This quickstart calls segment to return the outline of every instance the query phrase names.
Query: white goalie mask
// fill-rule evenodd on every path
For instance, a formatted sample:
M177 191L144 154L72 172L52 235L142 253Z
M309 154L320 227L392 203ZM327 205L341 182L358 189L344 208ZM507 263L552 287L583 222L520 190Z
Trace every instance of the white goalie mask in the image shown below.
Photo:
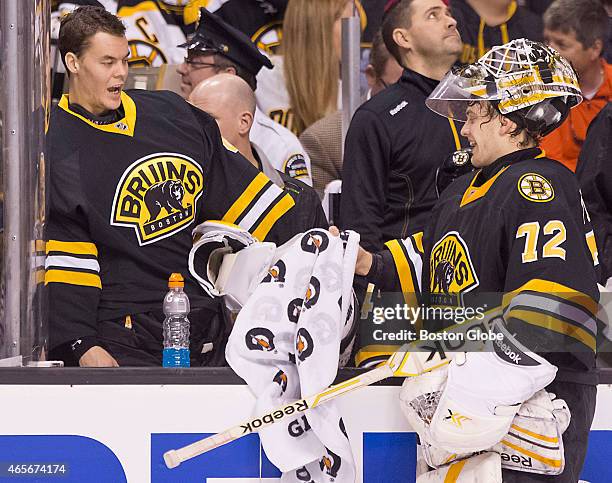
M582 101L582 95L576 74L570 63L555 50L547 45L525 39L516 39L506 44L494 47L475 63L451 70L442 80L426 101L426 105L433 111L445 117L466 122L466 108L474 102L489 101L494 105L498 112L515 122L545 135L559 126L568 115L570 108L574 107Z

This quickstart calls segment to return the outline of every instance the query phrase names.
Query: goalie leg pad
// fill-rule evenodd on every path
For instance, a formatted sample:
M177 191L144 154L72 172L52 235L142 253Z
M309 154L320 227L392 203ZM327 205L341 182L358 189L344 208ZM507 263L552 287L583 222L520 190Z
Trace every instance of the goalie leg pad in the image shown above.
M426 473L417 478L416 483L502 483L501 463L500 454L492 452L487 452L469 458L457 461L451 464Z
M570 417L570 412L565 402L561 399L554 399L555 395L542 390L522 405L520 411L515 417L508 433L493 449L501 454L503 469L548 475L558 475L563 472L565 465L564 451L562 435L569 425Z
M490 448L501 440L508 431L514 417L522 403L552 382L556 374L556 367L535 353L529 352L512 337L505 329L503 322L500 318L492 324L492 331L501 335L501 339L496 340L489 352L465 353L465 357L457 357L449 364L447 381L430 424L431 445L451 452L462 453L477 452Z

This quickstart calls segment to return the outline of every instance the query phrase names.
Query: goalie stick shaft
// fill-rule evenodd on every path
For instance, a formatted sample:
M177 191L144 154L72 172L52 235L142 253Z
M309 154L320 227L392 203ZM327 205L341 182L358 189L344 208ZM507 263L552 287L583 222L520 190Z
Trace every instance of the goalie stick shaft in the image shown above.
M164 453L164 460L168 468L173 468L190 459L223 445L283 420L289 419L305 411L316 407L323 403L359 388L364 387L392 376L394 372L389 364L385 364L370 371L328 388L313 396L298 400L273 410L263 415L251 419L222 432L208 437L176 450L170 450Z
M418 347L422 349L428 347L424 342L416 341L409 344L405 344L381 365L365 373L328 388L312 396L298 400L280 407L221 432L198 441L179 449L173 449L164 453L164 460L168 468L175 468L183 462L223 445L283 420L288 419L307 410L352 391L372 384L393 376L404 377L417 376L426 372L432 371L449 363L453 353L437 350L430 352L410 352ZM486 327L495 314L492 310L487 320L475 320L457 325L445 331L447 332L460 332L467 331L477 326Z

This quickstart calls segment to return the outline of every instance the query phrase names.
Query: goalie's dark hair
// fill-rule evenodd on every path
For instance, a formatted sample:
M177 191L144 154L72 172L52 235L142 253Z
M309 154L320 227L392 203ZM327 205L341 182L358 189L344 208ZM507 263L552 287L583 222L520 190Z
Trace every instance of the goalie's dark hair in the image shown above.
M69 71L66 65L65 58L67 53L72 52L78 57L86 50L89 45L89 39L99 32L102 32L121 37L125 35L125 27L119 18L106 10L100 6L82 6L64 16L61 21L58 40L58 48L60 52L62 61L69 76Z
M540 127L536 127L527 122L523 116L519 112L506 115L500 113L496 106L496 103L489 101L484 102L475 102L481 106L481 111L486 120L480 124L485 124L498 117L505 117L514 122L518 126L509 133L511 137L518 138L522 135L524 135L524 139L518 139L518 147L522 149L534 145L538 145L544 135Z

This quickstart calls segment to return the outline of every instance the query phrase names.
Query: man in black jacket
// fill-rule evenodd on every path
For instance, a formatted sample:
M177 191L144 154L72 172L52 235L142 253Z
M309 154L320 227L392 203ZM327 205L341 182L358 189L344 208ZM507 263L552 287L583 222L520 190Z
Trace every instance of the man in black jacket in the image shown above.
M576 173L591 219L597 244L599 260L601 264L600 284L612 287L612 212L610 208L612 204L612 176L609 170L609 165L612 154L612 104L608 103L606 107L600 112L590 125L585 142L580 152L578 167Z
M353 229L361 234L361 243L366 249L381 250L385 241L421 231L436 200L435 183L435 170L449 154L467 144L458 134L460 127L428 110L423 102L461 54L462 45L455 22L445 4L440 0L401 0L387 9L382 28L383 38L389 51L404 69L401 79L361 106L354 115L346 138L342 180L341 221L342 228Z

